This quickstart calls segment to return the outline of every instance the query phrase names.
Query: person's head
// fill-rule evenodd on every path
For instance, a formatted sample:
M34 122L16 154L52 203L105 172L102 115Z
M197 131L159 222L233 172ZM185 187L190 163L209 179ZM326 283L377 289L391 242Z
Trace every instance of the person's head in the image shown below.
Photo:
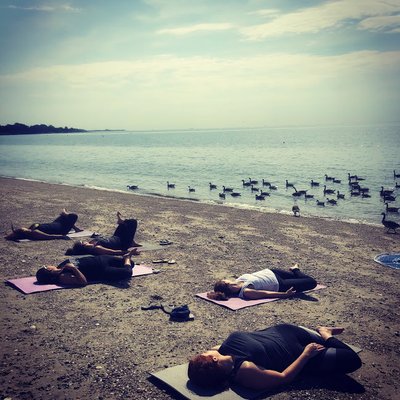
M229 368L226 362L226 356L222 356L216 351L210 351L205 353L194 356L189 360L188 371L188 376L190 380L198 386L210 388L226 388L228 384L228 378L232 368Z
M57 283L59 277L58 268L54 266L42 266L36 273L36 278L38 283L43 284Z
M227 300L231 297L236 295L239 292L240 288L237 282L232 280L224 279L216 282L214 286L214 292L211 292L207 293L207 297L211 299L218 300Z
M65 253L67 255L78 255L87 254L87 249L83 241L77 241L73 244L72 248L68 248Z

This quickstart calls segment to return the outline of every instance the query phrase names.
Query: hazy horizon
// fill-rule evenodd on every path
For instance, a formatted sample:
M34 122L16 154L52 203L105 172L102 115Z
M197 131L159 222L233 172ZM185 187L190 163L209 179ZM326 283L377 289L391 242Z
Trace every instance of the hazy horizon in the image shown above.
M88 129L160 130L221 129L296 126L392 124L399 122L400 86L400 0L337 0L333 1L255 0L228 0L221 2L206 0L130 0L88 2L81 0L62 1L11 0L0 3L0 48L2 55L0 74L1 126L18 122L28 125L43 124Z

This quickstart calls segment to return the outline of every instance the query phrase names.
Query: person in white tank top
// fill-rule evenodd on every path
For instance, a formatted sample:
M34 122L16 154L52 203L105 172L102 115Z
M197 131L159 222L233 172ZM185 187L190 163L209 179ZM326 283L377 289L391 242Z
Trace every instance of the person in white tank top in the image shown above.
M265 269L252 273L245 273L235 280L224 279L216 282L214 286L214 291L206 294L209 298L217 300L226 300L232 297L239 297L243 299L283 298L290 297L297 293L312 289L316 287L317 283L315 279L301 272L297 264L296 264L287 271L276 269Z

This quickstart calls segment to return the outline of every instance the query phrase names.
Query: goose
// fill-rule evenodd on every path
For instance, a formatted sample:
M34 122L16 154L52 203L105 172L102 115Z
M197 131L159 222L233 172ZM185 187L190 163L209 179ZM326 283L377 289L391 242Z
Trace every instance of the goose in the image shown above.
M277 186L270 184L269 188L271 189L269 190L277 190Z
M230 193L232 197L237 197L241 196L241 193L237 192L232 192Z
M293 185L293 189L296 191L292 193L292 196L296 197L300 197L301 195L301 194Z
M265 197L261 195L256 194L255 197L256 200L265 200Z
M223 186L223 192L233 192L233 188L231 188Z
M386 207L386 212L397 212L395 213L399 212L399 210L400 208L396 207L389 207L388 203L385 203Z
M167 180L167 187L168 189L173 188L175 188L175 184L171 183L170 184Z
M334 199L327 199L327 201L328 203L333 205L337 205L337 201Z
M271 186L271 183L267 181L266 182L263 178L262 181L262 186Z
M244 187L252 186L251 185L251 183L246 181L242 179L242 183Z
M326 185L324 185L324 192L323 190L324 195L327 194L334 194L335 192L336 191L332 189L328 189L327 190Z
M287 179L286 181L286 188L290 187L294 187L294 184L293 183L289 183Z
M369 198L372 196L370 194L366 193L361 193L361 197L364 198Z
M305 194L305 199L310 199L314 198L314 195L310 194Z
M399 178L400 178L400 174L397 174L395 170L393 170L393 173L394 179Z
M210 190L215 189L217 189L217 185L213 184L210 182L209 185Z
M263 196L270 196L270 193L265 191L260 190L260 195Z
M318 182L316 182L311 179L311 182L310 183L312 187L316 187L320 186L320 183Z
M355 190L351 190L350 195L353 196L360 196L361 193L360 192L358 189L353 189Z
M389 201L395 201L396 199L396 197L392 195L385 195L387 196L383 196L383 198L384 202Z
M340 199L345 199L345 195L340 193L341 192L337 191L337 198Z
M392 230L395 234L396 232L396 228L397 230L400 226L397 222L388 220L386 220L386 215L383 211L381 214L383 217L381 222L387 229L387 233Z
M258 192L259 190L259 188L257 188L252 185L251 187L251 191L254 192Z
M188 191L189 193L194 192L195 192L195 189L190 187L189 185L188 187Z
M226 196L225 193L219 193L219 197L225 199Z
M130 190L135 190L139 188L137 185L127 185L127 188Z
M298 190L298 193L300 193L300 195L306 195L307 194L307 190Z
M392 195L394 191L395 190L388 189L384 189L383 185L382 187L381 185L380 195L383 196Z
M258 181L256 180L252 180L250 177L249 180L250 184L255 185L253 184L258 184Z
M319 206L323 206L324 207L325 206L325 202L317 200L316 201L317 205Z
M351 175L349 172L348 174L348 178L349 182L353 180L356 180L357 178L357 176L355 175Z
M341 183L341 180L339 179L334 178L333 181L333 183Z
M299 217L300 215L300 209L298 205L293 205L292 210L293 213L295 217Z
M325 181L332 181L336 178L327 175L326 173L325 175Z

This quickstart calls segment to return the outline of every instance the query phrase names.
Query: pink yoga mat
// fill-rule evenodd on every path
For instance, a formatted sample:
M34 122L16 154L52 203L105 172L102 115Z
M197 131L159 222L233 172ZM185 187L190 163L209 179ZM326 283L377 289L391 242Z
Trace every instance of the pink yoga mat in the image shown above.
M207 292L196 294L196 296L219 305L223 306L235 311L247 307L249 307L269 302L277 301L282 299L274 298L264 299L252 300L248 300L242 299L238 297L233 297L225 301L210 299L207 296ZM325 288L326 286L318 284L314 289L305 292L303 293L308 293Z
M71 287L54 284L38 284L35 276L31 276L33 277L28 277L12 279L6 281L6 283L18 289L25 294L30 294L40 292L53 290L60 289L67 289ZM144 265L138 264L133 269L132 276L135 277L154 273L152 267Z

